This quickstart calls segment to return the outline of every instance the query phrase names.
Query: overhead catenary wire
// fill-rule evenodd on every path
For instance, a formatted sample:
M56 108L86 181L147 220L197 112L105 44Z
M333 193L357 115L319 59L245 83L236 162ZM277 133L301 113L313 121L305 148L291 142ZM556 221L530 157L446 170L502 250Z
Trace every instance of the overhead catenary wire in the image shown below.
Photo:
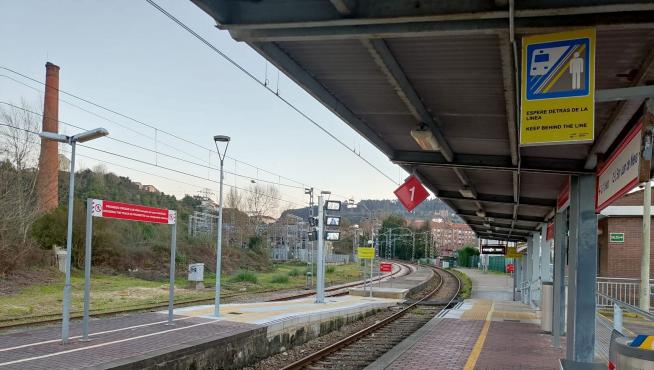
M257 177L248 176L229 171L226 171L226 173L251 180L288 187L299 188L312 187L303 182L298 181L232 157L226 156L236 163L240 163L257 170ZM59 100L71 106L111 123L147 138L153 138L153 137L101 115L61 98ZM192 164L202 166L210 170L218 170L210 166L210 157L208 162L209 166L192 162L176 156L172 156L143 146L111 137L106 137L112 140L144 150L152 152L156 154L160 154ZM0 76L33 90L43 96L43 92L39 89L24 82L0 73ZM204 162L205 160L182 150L155 137L156 141L179 152ZM0 69L4 69L40 84L46 85L42 82L6 67L0 66ZM278 178L277 182L261 179L258 175L259 171L272 175ZM7 102L0 101L0 104L4 104L16 109L20 109L36 115L43 116L41 113L31 111ZM84 130L86 129L74 124L59 120L58 122L68 126ZM302 185L303 186L295 186L281 183L282 179ZM159 131L163 132L175 138L179 138L175 135L158 129L154 129L155 133ZM205 148L198 144L194 144L197 146L208 151L210 154L214 153L211 149ZM333 195L345 199L349 197L337 194ZM73 93L69 95L76 97Z
M214 180L190 173L165 166L145 161L135 158L92 147L85 144L77 143L78 146L107 154L139 163L163 169L183 175L215 183L220 183L216 180ZM272 196L262 193L257 193L259 195L298 206L304 207L304 203L299 203L286 199ZM38 132L11 125L0 121L0 126L4 126L13 129L24 131L36 135L40 134ZM249 189L236 186L235 185L225 184L225 186L249 193L256 193ZM5 133L0 133L6 135Z
M184 138L132 117L87 99L61 89L57 89L60 93L74 98L96 107L134 122L174 138L212 153L215 153L214 149L207 147ZM226 158L275 176L307 187L305 182L299 181L252 164L231 156L227 155ZM152 136L142 133L126 126L120 124L113 120L101 116L96 113L91 112L74 104L67 102L70 105L87 112L107 121L136 132L148 138L152 138ZM2 69L44 86L44 82L26 75L8 67L0 65L0 69ZM25 84L5 75L0 74L0 77L6 77L27 87L34 89L36 88ZM164 145L174 148L179 151L180 150L173 146L164 143Z
M149 148L123 140L108 136L104 138L117 142L134 147L138 149L147 151L186 163L211 170L219 170L219 168L191 161L186 159ZM304 186L291 185L262 179L241 174L227 170L224 170L225 173L250 180L267 183L280 186L298 189L304 189ZM31 114L34 114L42 117L43 115L40 113L29 110L1 100L0 103L16 109L22 110ZM83 130L89 130L87 128L64 121L58 120L58 122L67 126Z
M352 148L321 125L316 121L301 110L295 105L280 95L279 94L278 86L276 91L269 88L266 82L262 81L211 43L173 15L160 6L154 0L144 0L147 2L178 25L204 44L254 81L278 98L293 110L295 111L338 143L356 156L362 160L377 172L393 183L398 184L395 180L380 169Z
M61 101L76 108L93 115L101 119L114 124L138 134L146 138L155 138L152 136L141 132L103 116L60 98ZM258 166L248 163L233 157L228 156L226 157L237 162L269 174L288 181L307 186L304 182L298 181L262 168ZM205 160L201 158L184 151L173 145L167 143L156 137L156 141L164 145L188 156L199 160L203 161ZM42 95L44 94L38 89L30 85L6 75L0 74L0 77L4 77L38 92ZM5 67L0 66L0 67L18 74L36 82L44 85L44 83L21 74ZM178 139L178 137L165 131L163 131L155 128L155 132L161 132ZM198 144L195 145L207 151L211 154L215 153L212 149L206 148Z

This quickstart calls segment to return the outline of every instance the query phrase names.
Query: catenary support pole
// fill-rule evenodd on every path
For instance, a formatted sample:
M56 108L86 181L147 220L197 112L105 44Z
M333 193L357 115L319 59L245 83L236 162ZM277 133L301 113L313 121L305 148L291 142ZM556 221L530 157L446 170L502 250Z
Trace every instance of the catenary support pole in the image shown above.
M565 276L565 260L567 245L567 210L563 210L555 215L555 221L554 258L553 284L553 288L552 339L553 346L560 348L560 338L565 329L565 288L564 284Z
M570 213L571 221L569 259L569 275L567 349L567 358L576 362L590 363L594 361L596 301L597 247L597 216L595 212L595 190L596 180L594 175L572 176Z
M318 221L317 254L317 272L316 295L316 303L324 303L324 256L324 198L321 194L318 197Z
M650 236L651 214L651 186L649 181L643 183L643 205L642 234L642 248L640 268L639 306L642 311L649 312L650 306L650 286L649 282L650 274Z
M221 268L222 246L222 227L223 205L223 200L224 164L224 156L220 160L220 173L219 196L219 205L217 225L216 257L216 279L215 288L214 311L214 317L220 317L220 306L221 284Z
M369 295L372 299L373 295L373 269L375 257L374 254L372 259L371 257L370 264L371 264L370 269L370 293Z
M85 252L84 275L85 279L84 284L83 320L82 331L82 341L88 341L89 327L88 329L89 322L90 300L91 271L92 253L92 213L93 199L87 199L86 216Z
M170 274L169 291L168 314L168 325L173 323L174 297L175 270L176 260L176 241L177 221L172 226L171 244L170 263L170 269L169 276ZM168 211L171 212L176 212L174 211Z
M65 266L65 277L62 319L62 343L67 345L69 338L70 308L71 300L71 277L72 245L72 238L74 202L75 165L75 158L76 142L71 140L71 156L69 180L69 194L67 214L67 235L66 240L67 246L67 250Z

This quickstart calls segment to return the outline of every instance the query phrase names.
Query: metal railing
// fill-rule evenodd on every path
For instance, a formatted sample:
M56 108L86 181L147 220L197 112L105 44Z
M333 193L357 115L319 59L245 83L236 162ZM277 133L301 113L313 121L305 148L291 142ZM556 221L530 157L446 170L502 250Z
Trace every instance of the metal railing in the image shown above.
M520 291L520 301L522 302L526 302L528 298L529 294L530 285L528 281L522 281L519 287Z
M597 277L597 306L602 307L609 308L613 307L613 299L632 306L639 306L639 293L640 279L626 278ZM650 301L651 303L654 297L651 287L654 283L654 279L650 279Z
M637 333L629 329L629 327L636 331L646 328L651 328L654 323L654 314L641 310L636 306L619 300L598 292L597 297L598 302L603 301L607 303L605 307L597 307L596 322L595 349L596 356L604 361L608 361L610 345L613 331L616 331L623 335L631 336ZM629 323L626 323L623 318L625 311L630 315ZM608 316L612 314L612 321Z

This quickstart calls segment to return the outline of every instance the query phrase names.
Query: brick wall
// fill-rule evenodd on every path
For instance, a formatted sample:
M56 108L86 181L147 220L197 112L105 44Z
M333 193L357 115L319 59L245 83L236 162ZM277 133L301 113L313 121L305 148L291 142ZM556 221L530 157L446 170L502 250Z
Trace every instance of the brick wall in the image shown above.
M617 200L610 205L614 206L643 206L643 194L642 189L633 193L624 195L623 197ZM654 196L652 203L654 206Z
M642 217L610 217L600 221L599 226L601 234L598 238L599 256L599 276L615 277L636 278L640 277L640 265L642 230ZM609 237L609 233L624 233L624 243L611 243ZM654 247L650 252L650 278L654 278ZM654 232L650 236L650 246L654 240ZM642 201L642 191L641 194L641 203Z

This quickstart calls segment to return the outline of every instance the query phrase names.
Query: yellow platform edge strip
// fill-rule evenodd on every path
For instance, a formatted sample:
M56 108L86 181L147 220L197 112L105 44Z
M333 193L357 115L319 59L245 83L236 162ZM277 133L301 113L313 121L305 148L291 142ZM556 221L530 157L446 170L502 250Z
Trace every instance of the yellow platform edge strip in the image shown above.
M491 322L491 319L494 308L495 303L493 302L488 313L487 313L485 321L479 336L469 356L463 369L466 370L473 370L475 366L483 348L484 343L488 333Z

